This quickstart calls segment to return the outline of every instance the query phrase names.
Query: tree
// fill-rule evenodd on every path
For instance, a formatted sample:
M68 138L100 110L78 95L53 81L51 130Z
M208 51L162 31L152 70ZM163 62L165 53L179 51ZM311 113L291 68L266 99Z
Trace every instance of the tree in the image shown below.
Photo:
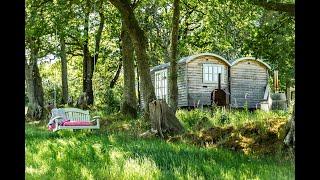
M139 71L139 76L141 81L140 86L141 84L141 90L142 94L145 104L145 118L149 120L149 109L148 105L152 100L156 99L154 91L154 87L151 80L151 76L149 70L149 58L146 52L147 41L144 32L140 27L138 22L134 14L134 9L137 4L132 4L127 0L109 0L119 11L122 17L123 22L127 28L134 47L137 60L137 64Z
M54 11L53 14L57 14L54 16L55 26L58 33L58 37L60 45L59 54L61 61L61 73L62 91L62 95L61 104L66 104L68 100L68 82L67 61L66 42L65 38L66 35L65 28L63 27L67 26L68 22L71 19L67 16L69 15L67 8L71 6L70 5L69 3L63 0L59 0L52 10ZM58 10L58 15L57 13Z
M63 34L62 33L59 37L60 43L60 49L61 67L62 89L62 98L61 102L62 104L66 104L68 100L68 77L67 66L67 62L66 51L65 38Z
M94 68L98 60L101 39L101 35L104 27L105 17L103 11L103 1L101 0L98 3L98 11L100 18L100 22L99 27L96 33L95 38L94 54L93 55L90 53L89 46L89 17L91 10L92 6L90 0L86 0L86 3L84 7L85 14L84 25L84 37L83 35L84 40L82 44L83 62L83 91L88 97L87 101L88 105L92 105L94 102L93 89L92 80L93 76Z
M174 0L173 6L173 10L174 12L172 18L172 27L171 46L170 70L169 89L170 94L169 103L174 113L176 111L178 103L178 95L177 76L178 76L177 71L177 66L178 46L178 42L179 22L179 17L180 13L179 8L179 0Z
M135 81L134 62L132 44L130 37L128 33L128 30L125 25L123 21L122 23L121 38L121 49L123 69L124 80L123 95L121 110L122 114L128 115L134 118L137 116L137 103L135 89Z
M285 15L280 14L280 20L273 18L277 15L272 14L272 20L276 21L273 24L277 27L272 27L270 31L267 35L268 39L276 40L271 42L281 42L285 44L277 43L277 51L274 47L274 43L272 43L272 47L270 48L263 46L265 50L266 49L272 49L272 52L269 52L269 55L276 55L276 57L271 59L274 63L271 64L277 64L276 69L282 69L283 74L285 81L284 80L285 85L290 87L286 87L286 89L290 88L292 82L291 81L293 75L294 77L294 68L293 70L294 62L294 36L291 34L294 34L294 4L290 4L270 2L257 2L255 1L257 5L261 6L268 10L289 13ZM294 104L292 115L290 119L287 124L287 135L285 136L284 143L285 144L294 150L295 150L295 106ZM269 37L274 34L277 37ZM258 51L258 53L262 53L265 51ZM277 53L281 51L281 54ZM286 24L283 22L287 22Z
M27 117L37 119L43 119L44 115L44 100L42 84L41 75L40 77L39 69L37 65L37 61L39 54L39 48L37 44L39 43L39 38L30 38L26 37L28 38L27 43L29 44L30 52L30 58L26 58L25 61L25 70L26 84L28 97L29 103L28 101L28 106Z
M253 3L266 9L269 10L284 12L291 16L295 16L295 4L291 3L280 2L276 2L265 0L252 0L252 4Z
M26 30L25 37L26 49L25 68L26 86L28 98L28 106L27 117L40 120L44 118L44 97L43 93L42 80L39 71L38 65L38 61L41 57L45 56L49 48L45 49L43 42L46 35L50 33L46 19L41 17L45 16L44 15L43 11L47 5L37 1L28 1L26 8Z

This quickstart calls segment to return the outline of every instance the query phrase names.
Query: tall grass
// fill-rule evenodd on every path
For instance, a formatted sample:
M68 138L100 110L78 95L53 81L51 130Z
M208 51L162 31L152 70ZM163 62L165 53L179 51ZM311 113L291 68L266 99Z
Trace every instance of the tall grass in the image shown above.
M289 159L285 159L269 156L249 156L242 153L217 148L211 149L198 147L181 143L169 143L155 138L147 139L143 139L121 132L112 132L103 130L99 130L91 132L85 131L73 132L66 130L55 133L49 132L42 126L26 124L26 179L271 179L294 179L294 167L293 162ZM196 114L200 116L201 112L192 112ZM215 122L215 118L211 117L211 121Z
M246 123L252 122L255 123L263 123L271 119L280 119L285 120L290 116L290 111L272 111L266 112L261 110L257 110L250 112L251 111L233 109L229 110L225 110L221 108L216 108L212 110L208 109L203 110L195 109L190 111L186 110L181 110L181 109L176 112L176 115L180 121L181 121L185 128L192 130L195 126L200 121L204 119L207 120L206 126L210 127L215 126L232 126L237 127Z

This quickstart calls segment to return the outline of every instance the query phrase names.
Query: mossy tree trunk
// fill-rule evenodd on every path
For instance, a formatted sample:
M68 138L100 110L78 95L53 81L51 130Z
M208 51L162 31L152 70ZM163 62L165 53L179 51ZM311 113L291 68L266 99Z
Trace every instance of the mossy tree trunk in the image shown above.
M60 49L61 67L62 77L62 97L61 104L66 104L68 100L68 83L67 66L66 49L65 43L65 39L64 34L61 33L59 36L60 44L61 48Z
M284 140L284 144L286 144L286 145L294 150L295 150L295 105L293 105L293 110L292 115L289 122L288 123L287 134Z
M135 78L133 53L134 53L132 46L132 43L130 37L128 33L128 29L125 26L124 22L122 22L121 39L121 50L123 61L122 59L124 78L124 84L123 101L121 107L121 112L126 115L130 116L134 118L137 117L137 103L135 89Z
M32 119L39 120L44 119L45 115L44 110L44 96L43 92L42 81L37 63L37 58L39 50L39 47L37 47L37 40L33 41L33 45L31 48L30 54L30 58L29 60L25 59L25 70L26 84L28 99L29 100L28 105L28 110L26 115L27 117Z
M134 5L130 4L130 1L126 0L110 0L111 3L118 9L127 28L134 47L135 52L137 59L137 64L139 71L140 82L141 92L144 99L145 105L145 118L149 120L149 109L148 104L155 99L156 99L154 91L154 87L152 83L151 78L149 67L149 59L146 53L146 49L147 43L144 31L140 27L136 18L134 14Z
M176 111L178 103L178 97L177 74L177 63L178 45L178 41L179 23L179 19L180 15L179 8L179 0L174 0L173 8L172 27L171 45L171 49L170 68L169 87L170 98L169 99L169 104L174 113Z
M90 54L89 47L89 33L88 35L89 29L89 15L91 7L91 2L88 0L86 2L85 22L84 25L84 40L82 49L83 53L83 92L85 92L88 98L87 102L89 106L90 105L94 103L93 87L93 83L92 81L94 69L97 62L99 53L101 38L101 36L104 26L105 17L103 13L103 1L101 0L98 8L99 10L100 22L99 27L95 36L95 48L94 52L96 52L92 55Z

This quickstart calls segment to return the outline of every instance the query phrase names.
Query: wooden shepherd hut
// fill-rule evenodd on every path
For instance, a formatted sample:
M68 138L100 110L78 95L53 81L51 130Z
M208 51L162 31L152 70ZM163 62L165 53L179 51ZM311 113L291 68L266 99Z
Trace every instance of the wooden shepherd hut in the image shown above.
M211 105L216 99L216 103L223 104L229 104L229 71L231 64L224 58L216 54L212 53L202 53L200 54L193 55L179 59L177 68L178 72L177 84L178 86L178 107L197 107L205 105ZM169 93L168 85L169 69L170 63L165 63L151 68L151 74L152 82L155 88L155 92L157 99L163 99L168 102ZM218 102L217 101L218 98L212 100L212 98L216 92L222 94ZM220 74L220 91L219 88L219 72ZM143 98L142 103L143 105Z
M247 108L260 108L263 106L267 106L262 109L268 110L271 105L270 90L268 84L268 76L269 78L268 70L270 70L270 66L264 62L258 59L251 57L245 57L234 60L232 63L230 77L231 83L230 81L231 93L231 106L237 108L244 108L247 101Z
M232 105L230 107L240 108L244 107L246 101L248 104L248 108L261 108L267 110L270 108L270 96L268 84L268 71L271 67L260 60L249 57L241 58L231 62L216 54L212 53L202 53L182 58L178 62L177 70L178 74L177 82L178 88L178 107L200 107L206 105L210 105L214 104L220 106ZM169 94L168 82L170 62L153 67L150 71L152 82L154 86L157 99L162 99L168 102ZM142 107L144 107L144 101L141 97Z

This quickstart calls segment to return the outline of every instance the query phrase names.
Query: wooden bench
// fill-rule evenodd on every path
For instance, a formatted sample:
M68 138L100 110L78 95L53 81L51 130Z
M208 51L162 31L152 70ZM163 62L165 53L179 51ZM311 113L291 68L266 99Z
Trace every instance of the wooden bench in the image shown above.
M60 108L58 109L52 109L51 113L52 115L51 119L49 121L48 125L54 123L55 125L55 129L54 127L53 132L63 129L99 129L100 127L100 121L99 123L100 117L98 116L92 117L92 120L91 118L88 110L83 110L75 108ZM90 123L96 122L96 125L84 126L64 126L60 125L63 120L77 121L92 122Z

